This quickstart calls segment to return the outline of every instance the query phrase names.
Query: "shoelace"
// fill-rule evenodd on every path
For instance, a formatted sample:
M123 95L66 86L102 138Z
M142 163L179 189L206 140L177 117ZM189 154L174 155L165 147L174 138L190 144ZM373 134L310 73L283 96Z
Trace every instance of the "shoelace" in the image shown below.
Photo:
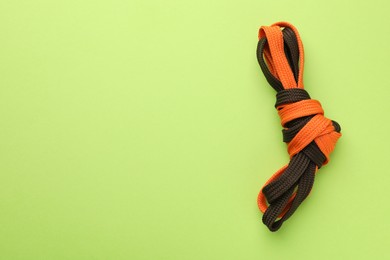
M282 225L296 210L309 194L314 183L315 174L319 168L329 162L329 155L333 150L338 139L341 135L340 125L336 122L324 117L324 112L319 101L311 99L309 95L304 89L303 83L304 53L303 46L297 29L292 25L286 22L279 22L269 26L262 26L259 31L259 40L257 48L257 59L267 81L277 92L275 106L281 119L283 137L283 141L287 143L287 147L290 158L290 162L279 170L265 183L258 196L258 207L264 214L262 219L264 224L272 231L277 231Z

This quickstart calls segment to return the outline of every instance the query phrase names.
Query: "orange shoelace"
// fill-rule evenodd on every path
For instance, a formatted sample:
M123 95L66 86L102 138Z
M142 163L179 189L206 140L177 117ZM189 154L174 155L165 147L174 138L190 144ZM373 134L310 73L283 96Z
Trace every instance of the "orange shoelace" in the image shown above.
M272 231L278 230L286 219L290 217L309 194L313 185L315 174L319 168L329 162L329 155L334 149L337 141L341 136L339 124L325 117L324 112L319 101L311 99L309 95L304 89L303 83L304 53L302 41L296 28L287 22L279 22L269 26L262 26L259 31L259 40L257 52L257 57L261 68L268 82L277 92L276 108L280 117L283 128L283 141L287 143L287 149L290 156L290 162L279 170L265 183L258 196L258 206L263 214L263 223Z

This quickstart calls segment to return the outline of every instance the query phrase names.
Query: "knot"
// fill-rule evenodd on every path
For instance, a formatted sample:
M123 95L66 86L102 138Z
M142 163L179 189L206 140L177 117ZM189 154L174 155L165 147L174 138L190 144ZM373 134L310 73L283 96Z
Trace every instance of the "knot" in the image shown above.
M319 101L311 99L308 93L303 89L294 88L280 91L277 94L276 108L277 108L281 123L284 128L282 131L283 135L283 141L288 143L288 152L291 158L295 155L303 150L311 143L314 142L325 157L325 160L319 161L318 149L313 149L313 154L310 153L309 157L318 156L311 158L319 168L324 164L329 163L329 155L334 149L337 141L341 135L340 133L341 129L338 123L329 119L324 116L324 112Z
M297 28L286 22L280 22L270 26L260 27L257 54L259 64L267 81L277 92L275 106L278 112L283 128L283 140L287 145L287 149L290 156L290 162L279 170L265 183L258 196L258 204L260 211L264 213L262 220L271 232L278 230L281 226L297 209L309 194L314 183L314 176L318 169L329 162L329 157L341 135L339 124L325 117L323 109L319 101L310 98L309 94L304 90L303 81L304 56L303 47Z

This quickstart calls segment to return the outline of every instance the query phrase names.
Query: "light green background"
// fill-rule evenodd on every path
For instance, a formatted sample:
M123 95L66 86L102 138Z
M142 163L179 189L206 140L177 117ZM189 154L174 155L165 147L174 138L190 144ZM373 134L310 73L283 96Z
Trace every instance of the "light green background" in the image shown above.
M0 260L154 259L183 260L210 259L389 259L390 229L389 219L390 207L389 139L390 83L389 70L390 50L389 1L259 1L164 1L120 0L100 1L0 0ZM343 133L329 165L320 170L310 197L278 233L270 233L262 223L256 200L259 189L271 174L288 161L285 144L281 141L281 126L274 108L274 92L265 81L255 58L258 26L285 19L297 26L302 36L306 53L305 85L312 97L321 100L327 116L341 123Z

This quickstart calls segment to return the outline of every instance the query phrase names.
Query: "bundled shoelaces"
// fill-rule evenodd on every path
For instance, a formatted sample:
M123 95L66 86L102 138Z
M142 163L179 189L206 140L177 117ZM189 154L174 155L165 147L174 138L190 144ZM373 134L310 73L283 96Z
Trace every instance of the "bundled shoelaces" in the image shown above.
M287 147L290 158L290 162L279 170L265 183L258 196L258 206L263 214L263 223L272 231L277 231L281 226L296 210L309 194L314 182L315 174L319 168L329 162L329 156L341 134L341 129L338 123L325 117L324 112L319 101L310 98L309 94L304 90L303 81L304 57L303 45L297 29L292 25L286 22L279 22L269 26L262 26L259 31L259 40L257 48L257 58L262 71L267 81L277 92L275 105L281 120L283 137L283 141L287 143Z

